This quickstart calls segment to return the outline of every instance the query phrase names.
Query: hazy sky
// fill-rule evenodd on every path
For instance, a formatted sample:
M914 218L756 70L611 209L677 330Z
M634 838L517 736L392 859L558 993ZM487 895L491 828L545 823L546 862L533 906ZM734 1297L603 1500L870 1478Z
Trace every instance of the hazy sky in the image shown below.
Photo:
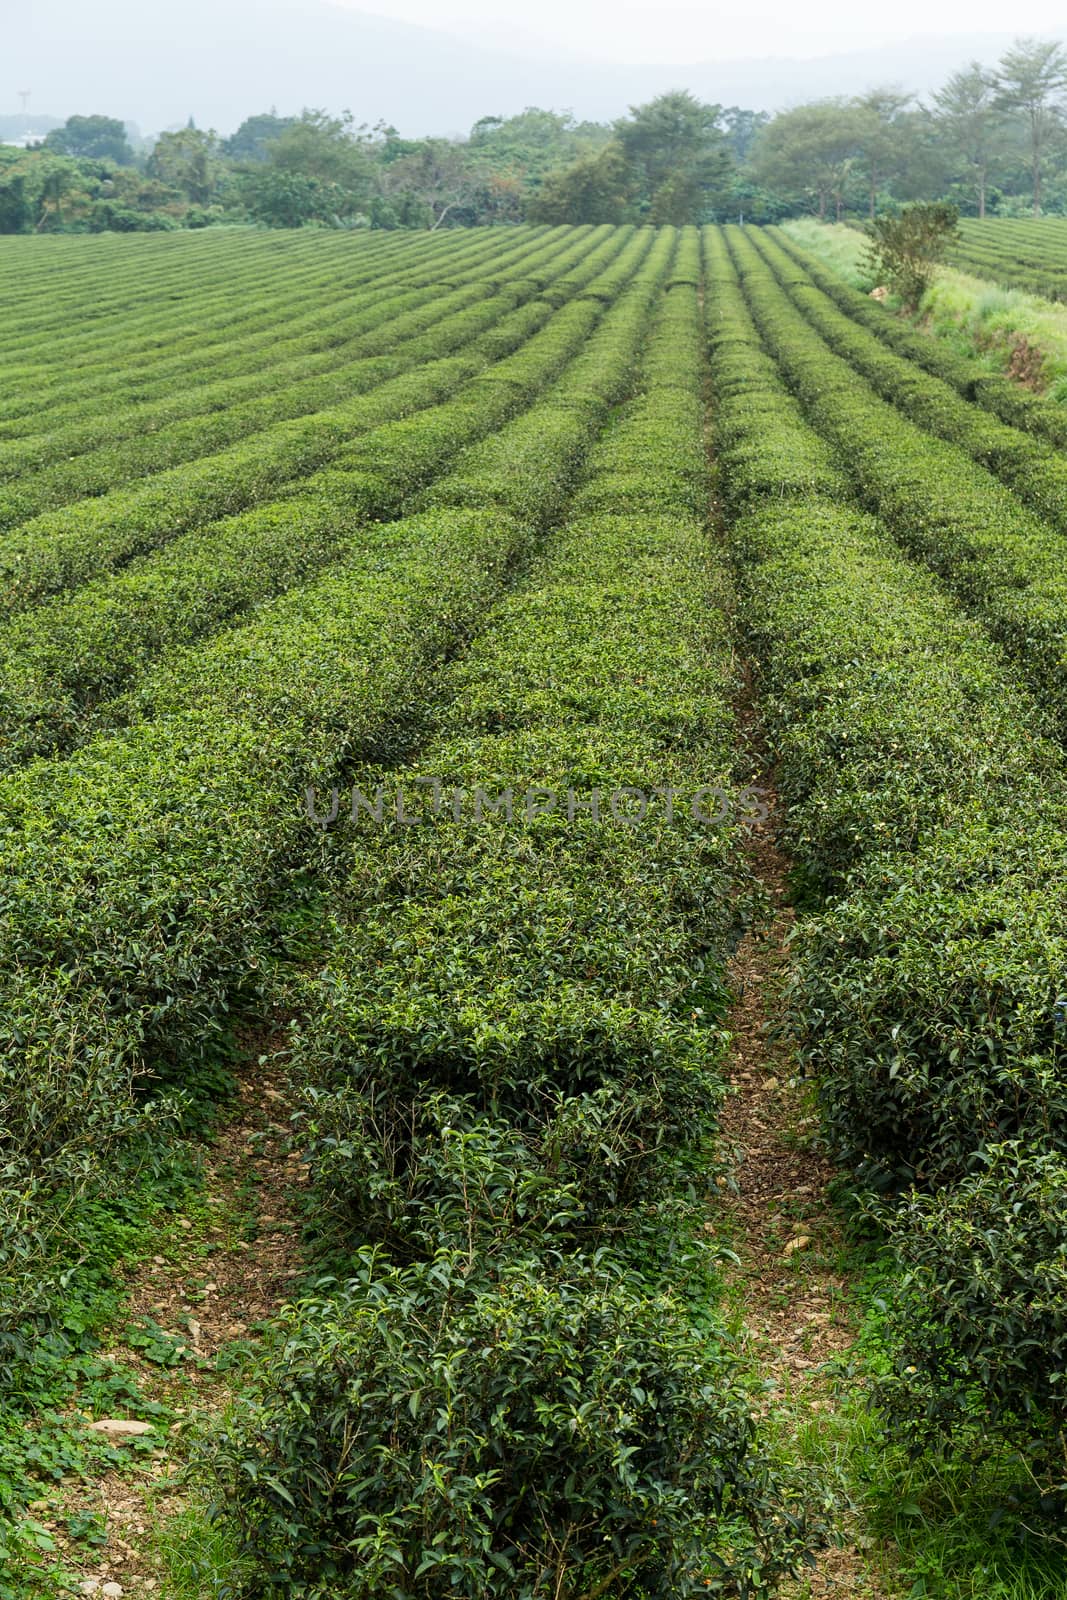
M702 0L539 0L404 0L335 0L367 12L456 32L494 46L521 46L621 62L683 62L687 60L777 55L808 57L889 43L916 36L1013 32L1062 35L1067 21L1067 6L1054 0L1024 0L1009 8L999 0L901 0L893 7L860 7L852 0L814 0L806 5L795 0L753 0L750 6L734 6L729 13Z
M288 114L304 106L351 107L359 122L389 121L406 136L465 133L484 114L510 115L529 105L549 106L606 122L666 89L683 86L709 102L771 110L821 96L857 93L876 84L898 83L927 94L974 55L992 64L1015 33L1065 36L1067 18L1054 15L1050 0L1019 0L1015 9L983 0L942 0L937 8L903 0L892 13L839 0L750 0L727 15L715 12L708 0L481 0L0 0L0 114L20 114L19 91L31 90L30 111L55 117L97 112L124 117L153 133L195 117L198 125L229 134L247 115L275 106Z

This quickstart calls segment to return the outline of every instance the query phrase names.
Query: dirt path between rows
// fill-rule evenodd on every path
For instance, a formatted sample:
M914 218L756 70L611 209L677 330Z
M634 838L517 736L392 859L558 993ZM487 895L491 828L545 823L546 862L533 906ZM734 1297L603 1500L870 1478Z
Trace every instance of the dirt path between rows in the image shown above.
M128 1426L154 1402L166 1409L151 1433L113 1432L126 1460L89 1481L66 1480L35 1504L34 1513L54 1537L59 1558L72 1577L64 1593L99 1595L102 1600L146 1600L166 1592L155 1541L158 1529L182 1510L186 1499L183 1472L191 1441L230 1399L240 1362L254 1362L261 1328L292 1293L300 1271L298 1203L305 1170L287 1151L288 1109L283 1076L249 1048L233 1108L204 1154L203 1189L188 1196L187 1214L162 1221L157 1253L131 1266L124 1289L122 1313L100 1361L135 1376L141 1399L95 1420ZM155 1352L128 1341L129 1326L161 1332ZM69 1536L70 1527L92 1518L98 1531L92 1543Z
M776 842L782 808L759 728L751 675L747 673L737 715L741 734L754 763L769 815L750 832L748 862L768 897L774 914L750 930L737 950L731 968L736 998L727 1019L732 1038L728 1067L731 1090L720 1119L724 1146L736 1150L735 1185L724 1203L740 1265L729 1287L745 1323L747 1352L769 1383L766 1402L790 1433L820 1418L829 1423L836 1404L834 1384L826 1365L848 1351L854 1336L839 1221L828 1195L835 1170L817 1145L818 1120L804 1086L798 1082L794 1049L779 1027L782 990L789 968L788 938L795 919L789 902L788 861ZM823 1552L813 1573L782 1591L796 1600L889 1600L890 1592L872 1569L866 1550L870 1543L846 1509L841 1520L842 1543Z

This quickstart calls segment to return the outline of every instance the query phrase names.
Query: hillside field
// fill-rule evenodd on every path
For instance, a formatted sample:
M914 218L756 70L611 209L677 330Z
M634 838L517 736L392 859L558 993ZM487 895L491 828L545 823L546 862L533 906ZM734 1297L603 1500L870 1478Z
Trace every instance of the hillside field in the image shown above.
M1067 1438L1067 676L1067 410L889 313L778 228L514 227L420 233L250 232L0 238L0 1385L0 1599L73 1594L120 1576L125 1594L411 1600L816 1595L841 1533L854 1596L1063 1594L1056 1540ZM279 1139L271 1210L293 1219L274 1304L211 1341L202 1301L123 1298L141 1263L189 1268L235 1104ZM915 1546L884 1516L856 1539L857 1480L840 1461L874 1430L900 1474L946 1462L976 1497L992 1588L916 1589ZM198 1484L168 1552L93 1540L72 1486L162 1474L168 1449ZM964 229L965 264L1067 283L1067 222L1024 251L1013 223ZM747 1180L745 1156L772 1126L771 1192ZM90 1419L147 1423L128 1445L86 1437ZM936 1522L942 1490L895 1497ZM1026 1525L1027 1587L1010 1588Z

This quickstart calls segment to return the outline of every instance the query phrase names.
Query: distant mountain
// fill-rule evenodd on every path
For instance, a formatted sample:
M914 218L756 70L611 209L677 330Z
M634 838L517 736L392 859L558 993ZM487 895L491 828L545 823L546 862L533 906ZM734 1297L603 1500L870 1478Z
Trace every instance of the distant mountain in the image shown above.
M197 124L229 133L246 115L274 107L289 113L306 105L352 110L359 122L389 121L405 135L465 133L482 114L509 114L536 103L604 121L664 89L684 86L707 100L771 110L804 99L857 92L874 84L898 83L925 93L972 57L992 62L1010 41L1011 34L917 39L896 45L803 61L775 59L622 66L479 47L447 33L409 25L317 0L167 0L166 6L130 0L34 0L5 16L0 107L12 107L18 90L25 89L54 116L100 113L131 119L153 131L195 117Z

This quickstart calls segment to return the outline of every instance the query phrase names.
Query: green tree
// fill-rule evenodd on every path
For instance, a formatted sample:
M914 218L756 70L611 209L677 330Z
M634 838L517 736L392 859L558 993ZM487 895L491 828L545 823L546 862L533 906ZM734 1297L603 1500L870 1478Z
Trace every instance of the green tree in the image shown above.
M908 309L916 309L929 285L935 263L942 259L948 246L958 235L958 213L955 207L942 203L923 203L905 207L899 216L878 218L872 226L867 260L884 281L899 295Z
M194 206L208 206L213 199L218 179L218 140L214 131L203 131L190 126L176 132L164 133L159 137L147 165L148 174L180 192Z
M250 214L254 220L272 228L297 228L313 222L328 223L348 211L351 198L346 190L306 174L284 171L266 166L261 170L248 173L241 182L241 193Z
M757 134L752 153L751 174L758 184L775 194L785 194L813 204L821 221L825 219L831 203L839 220L843 209L846 186L858 157L863 130L856 106L838 99L807 103L779 114Z
M134 155L127 137L124 123L117 119L99 115L69 117L62 127L48 132L43 147L57 154L77 158L112 160L119 165L133 165Z
M772 118L766 111L755 111L734 106L721 111L719 124L725 135L736 162L741 164L748 156L754 141L761 128L767 125Z
M84 175L74 159L56 156L49 152L33 164L31 175L36 192L36 232L61 232L69 228L88 210L89 200Z
M15 234L29 231L33 221L33 209L28 192L25 168L27 159L21 150L13 147L0 145L0 234Z
M610 129L595 123L578 123L570 113L561 113L531 107L512 117L491 116L482 118L473 126L467 148L471 169L476 176L476 193L472 204L474 221L517 221L550 176L562 173L579 159L602 150L610 139Z
M612 143L599 152L581 157L568 168L549 174L539 190L527 203L527 215L531 221L553 225L564 223L581 224L619 223L625 220L631 201L630 170L620 144Z
M700 102L687 91L677 90L664 93L642 106L631 108L629 116L614 124L616 139L631 173L633 186L642 210L654 218L698 222L728 192L733 166L730 147L719 123L722 108Z
M279 117L273 109L268 113L254 115L245 119L234 133L222 141L221 150L223 155L232 161L248 163L263 162L268 159L271 148L295 123L297 119L290 117Z
M985 218L988 179L998 131L1003 127L1003 114L997 103L997 77L975 60L966 67L954 73L933 97L936 109L935 116L954 159L960 163L974 189L978 216Z
M454 141L434 138L418 141L414 148L397 157L386 169L384 184L387 194L406 198L409 204L413 201L426 210L431 231L442 225L448 216L473 205L476 199L477 179L468 161L466 146Z
M878 190L890 177L899 172L903 160L906 129L902 116L913 97L894 88L876 88L852 101L854 134L857 152L857 165L866 176L869 220L875 219Z
M356 127L349 111L336 118L322 109L305 109L269 148L269 160L280 171L305 175L326 183L336 185L350 196L347 206L348 211L358 210L369 201L374 185L374 164L371 152L374 136L363 127Z
M997 88L996 105L1004 110L1020 114L1025 122L1028 138L1033 213L1040 214L1043 170L1050 147L1063 128L1063 97L1067 84L1067 53L1058 42L1024 38L1016 41L1014 46L1001 58L996 75Z

